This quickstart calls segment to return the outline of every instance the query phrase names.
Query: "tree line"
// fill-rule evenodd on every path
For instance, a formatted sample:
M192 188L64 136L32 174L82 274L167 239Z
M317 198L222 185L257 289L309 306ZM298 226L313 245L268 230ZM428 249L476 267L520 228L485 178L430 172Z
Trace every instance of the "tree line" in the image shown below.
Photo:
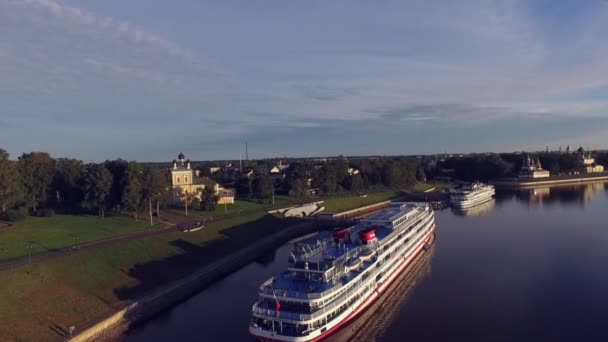
M166 206L170 200L170 185L162 170L158 168L120 159L107 161L100 163L86 163L78 159L61 158L55 159L45 152L36 152L24 153L15 160L11 160L9 154L0 148L0 215L3 220L16 220L26 215L49 216L56 212L69 214L84 213L94 213L103 219L108 211L117 213L125 210L138 219L142 213L147 213L150 217L162 207Z
M323 162L303 160L291 161L284 175L269 175L269 171L274 165L274 161L264 160L248 162L247 166L253 170L254 177L242 176L235 181L234 186L238 195L266 202L270 201L273 194L287 195L296 199L303 199L309 196L313 189L317 195L328 196L344 193L359 193L371 190L390 189L396 189L410 186L426 178L422 163L415 157L384 157L382 158L359 159L350 161L340 158ZM222 173L211 176L218 180L223 179Z
M432 176L440 176L447 170L453 171L453 177L463 180L470 181L474 181L478 180L485 181L505 177L516 177L520 171L525 156L528 155L534 160L539 160L543 169L550 171L551 175L568 174L583 171L583 166L580 160L580 155L587 152L581 147L574 152L540 152L527 154L517 153L480 154L450 157L444 159L435 165L427 164L425 172ZM591 155L596 159L596 163L606 166L608 166L608 152L595 152Z

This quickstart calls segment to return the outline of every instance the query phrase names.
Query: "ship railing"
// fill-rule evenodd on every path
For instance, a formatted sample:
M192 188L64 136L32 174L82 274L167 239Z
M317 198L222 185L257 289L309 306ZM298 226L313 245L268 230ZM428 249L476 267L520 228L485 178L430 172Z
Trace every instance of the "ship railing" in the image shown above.
M313 321L318 318L322 318L335 309L343 305L346 300L355 292L359 292L368 278L364 279L359 279L356 284L340 295L331 301L331 303L318 309L318 310L312 313L300 313L284 311L280 311L278 312L274 309L260 307L256 302L253 307L252 312L261 315L282 319L286 319L294 321Z
M260 291L263 293L279 297L283 297L299 299L317 299L325 297L330 295L341 288L341 286L335 286L322 292L308 292L295 290L275 289L272 284L273 280L272 278L266 282L260 287ZM432 218L432 213L423 216L421 221L413 225L412 229L426 225ZM392 237L399 232L393 232L387 237ZM377 271L373 270L370 276L374 275Z
M278 316L276 310L272 309L262 308L256 303L253 307L252 311L258 314L271 317L276 317L282 319L287 319L295 321L309 321L324 317L335 309L341 306L346 302L347 306L350 301L349 297L355 292L359 292L366 284L370 284L370 288L366 291L373 291L373 285L368 282L368 279L376 277L380 272L380 268L371 271L367 277L364 276L360 278L346 291L335 298L331 299L331 303L320 308L316 311L309 314L281 311L279 311ZM429 223L429 220L424 220L415 226L423 226ZM398 261L390 259L394 263ZM294 295L289 297L297 298ZM419 240L422 237L418 237ZM335 288L331 290L337 290Z

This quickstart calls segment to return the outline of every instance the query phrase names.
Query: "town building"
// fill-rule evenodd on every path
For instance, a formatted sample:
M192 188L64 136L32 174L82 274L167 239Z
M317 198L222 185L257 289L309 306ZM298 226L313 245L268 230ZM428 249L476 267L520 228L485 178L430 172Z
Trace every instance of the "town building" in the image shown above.
M580 156L580 163L582 164L583 168L586 173L599 173L604 172L604 166L596 163L594 158L592 158L590 154L581 153Z
M541 165L540 161L538 158L534 160L527 154L524 158L522 166L519 173L519 178L545 178L550 177L550 173L548 170L544 170Z
M188 195L200 200L204 189L208 187L212 187L214 191L215 195L219 196L218 204L234 204L234 190L224 188L219 184L208 177L200 176L200 172L191 168L191 164L189 160L185 160L184 154L180 153L178 157L179 163L174 160L168 174L170 178L172 189L173 203L180 206Z
M272 181L275 185L279 183L286 177L286 173L289 168L289 164L283 164L281 160L279 160L279 162L269 170L269 175Z

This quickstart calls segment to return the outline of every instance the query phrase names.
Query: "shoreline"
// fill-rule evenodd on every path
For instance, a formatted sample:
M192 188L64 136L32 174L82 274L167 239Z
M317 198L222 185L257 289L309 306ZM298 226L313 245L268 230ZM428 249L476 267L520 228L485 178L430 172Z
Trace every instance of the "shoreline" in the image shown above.
M564 177L556 176L537 180L525 179L520 179L516 178L491 181L489 183L497 187L510 188L526 188L541 185L579 184L603 181L608 181L608 172L596 175L580 175Z
M386 206L387 201L377 203L337 214L332 220L317 218L288 227L281 231L266 237L242 250L238 251L202 268L190 275L178 281L165 285L138 299L115 310L104 317L90 323L76 335L65 340L72 342L97 341L101 342L118 340L134 326L145 322L162 313L198 293L222 278L236 271L259 257L268 251L278 247L293 239L321 230L327 229L339 224L351 224L351 217L380 209Z

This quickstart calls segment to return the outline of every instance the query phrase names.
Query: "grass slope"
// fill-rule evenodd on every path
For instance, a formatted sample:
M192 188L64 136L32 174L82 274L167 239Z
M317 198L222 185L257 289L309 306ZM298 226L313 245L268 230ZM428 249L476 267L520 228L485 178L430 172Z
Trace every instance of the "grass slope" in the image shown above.
M149 223L145 220L136 221L126 216L108 216L102 220L95 216L84 216L56 215L52 217L28 217L24 220L16 223L10 227L0 229L0 261L21 256L28 255L28 246L31 246L31 253L33 254L73 245L78 239L78 243L88 242L135 231L139 231L149 228Z
M400 192L391 190L391 191L376 192L372 193L368 193L366 197L355 196L343 197L330 198L324 200L325 210L331 212L337 213L353 209L364 206L370 205L375 203L393 199L399 196Z
M158 286L179 278L203 266L297 221L280 219L261 213L255 213L210 224L203 230L192 233L174 233L121 243L105 248L6 271L0 273L0 322L0 341L47 341L62 340L66 329L71 325L81 328L85 324L111 312L113 308L138 297Z

